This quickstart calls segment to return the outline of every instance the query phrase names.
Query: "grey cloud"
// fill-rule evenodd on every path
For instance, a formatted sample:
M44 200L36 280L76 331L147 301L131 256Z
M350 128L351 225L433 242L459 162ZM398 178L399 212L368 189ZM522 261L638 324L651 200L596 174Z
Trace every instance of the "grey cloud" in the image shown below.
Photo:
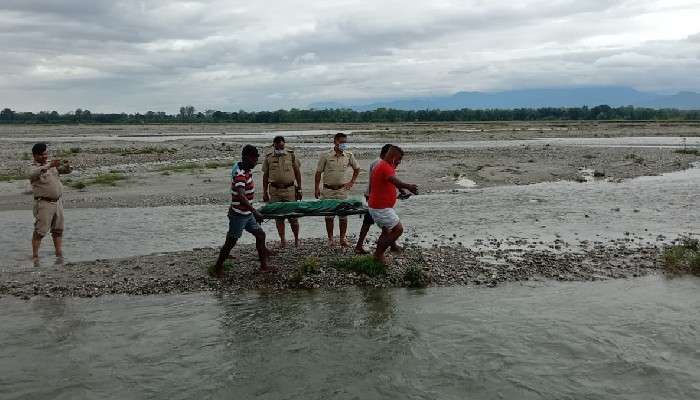
M0 4L0 38L5 44L0 72L0 103L23 109L49 108L70 109L79 106L110 111L132 111L167 107L171 112L182 102L196 103L200 108L252 109L299 106L321 100L407 96L465 90L482 90L575 84L622 84L660 90L670 88L699 89L700 83L690 71L698 65L700 33L690 33L685 39L626 44L625 33L648 33L652 29L635 22L634 15L653 12L662 0L626 1L531 0L518 6L484 1L429 2L348 0L337 4L301 0L248 2L219 0L178 2L150 1L6 0ZM596 45L594 39L603 36L612 44Z

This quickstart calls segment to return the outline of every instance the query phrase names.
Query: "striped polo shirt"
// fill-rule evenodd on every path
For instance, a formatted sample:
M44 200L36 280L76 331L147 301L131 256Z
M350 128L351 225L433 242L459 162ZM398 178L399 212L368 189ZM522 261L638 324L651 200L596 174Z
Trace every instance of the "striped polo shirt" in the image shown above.
M244 188L247 200L251 202L254 200L254 182L252 176L252 170L247 170L243 169L240 162L233 165L232 171L231 192L231 209L236 212L242 215L247 215L251 214L251 211L241 205L240 198L238 192L238 188Z

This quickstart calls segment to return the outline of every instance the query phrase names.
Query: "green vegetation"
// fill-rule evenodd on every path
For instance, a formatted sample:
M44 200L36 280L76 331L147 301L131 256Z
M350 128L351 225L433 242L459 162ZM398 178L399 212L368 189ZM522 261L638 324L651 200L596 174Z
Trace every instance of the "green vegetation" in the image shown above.
M298 109L250 112L243 111L229 112L215 110L197 111L191 106L181 107L178 114L150 111L132 114L122 113L100 114L80 109L62 115L55 111L27 112L19 112L6 108L0 111L0 123L19 124L138 124L187 123L359 123L464 121L556 121L575 120L628 121L657 120L662 121L700 121L700 110L657 109L628 106L620 107L611 107L607 105L599 105L594 107L558 107L502 109L418 110L401 110L382 108L369 111L356 111L349 109Z
M95 185L116 186L117 182L128 179L124 174L111 172L104 174L100 174L90 179L74 181L68 179L64 182L69 186L76 189L82 189L86 187L91 185Z
M353 271L360 274L364 274L370 277L374 277L386 274L386 266L383 264L375 260L373 256L368 255L366 256L358 256L348 259L340 260L334 263L333 266L338 269L344 269Z
M700 149L679 149L674 151L676 153L683 154L700 156Z
M11 174L0 174L0 182L7 181L11 181L27 179L27 177L26 176Z
M646 161L642 157L634 153L631 153L627 155L626 154L625 159L634 161L635 163L640 164L642 164Z
M147 146L149 147L135 148L108 149L113 153L116 153L122 156L134 155L149 154L172 154L178 151L176 148L167 148L163 147Z
M321 265L320 260L316 257L306 257L301 264L297 265L297 267L291 278L291 280L297 283L297 284L301 282L305 276L319 273Z
M24 152L22 155L21 159L24 160L31 160L32 158L32 157L29 152Z
M425 287L429 285L431 280L430 276L422 267L413 265L407 268L404 274L404 282L407 283L408 287L416 288L420 288Z
M82 149L79 147L72 147L68 149L60 149L56 152L57 157L68 157L73 156L82 152Z
M663 261L666 271L679 274L684 273L688 273L700 276L700 241L689 237L685 237L680 239L680 243L666 248L663 254Z
M231 161L210 161L203 164L191 162L180 164L165 165L159 168L158 171L161 171L164 176L166 172L191 172L196 170L209 169L213 169L221 167L227 167L231 165Z

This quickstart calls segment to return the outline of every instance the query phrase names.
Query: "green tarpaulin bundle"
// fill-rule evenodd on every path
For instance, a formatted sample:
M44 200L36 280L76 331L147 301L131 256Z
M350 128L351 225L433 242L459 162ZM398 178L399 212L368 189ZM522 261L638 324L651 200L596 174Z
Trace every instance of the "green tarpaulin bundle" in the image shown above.
M310 216L339 216L359 214L363 214L368 210L360 200L333 200L329 199L327 200L307 201L285 202L280 202L270 203L259 209L259 211L265 218L297 217Z

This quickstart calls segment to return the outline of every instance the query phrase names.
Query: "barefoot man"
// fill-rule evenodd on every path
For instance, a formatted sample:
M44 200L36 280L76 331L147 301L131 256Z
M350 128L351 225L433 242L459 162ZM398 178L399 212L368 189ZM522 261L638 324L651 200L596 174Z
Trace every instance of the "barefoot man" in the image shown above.
M405 189L412 193L417 195L417 185L403 182L397 178L395 170L403 158L403 150L396 146L392 146L384 158L374 168L371 178L371 184L368 203L370 216L382 230L374 256L377 261L385 263L384 254L388 247L395 243L404 231L394 208L397 198L397 190Z
M278 136L273 139L273 146L266 154L262 165L263 177L263 202L289 202L302 200L301 172L299 168L300 164L293 150L285 149L285 140L283 136ZM284 217L276 219L276 225L280 240L280 247L284 248L286 243ZM298 218L289 218L289 222L294 238L295 246L299 247L299 225Z
M347 151L347 135L339 132L334 136L334 147L332 151L321 154L317 167L315 175L315 197L323 199L336 199L343 200L347 199L348 192L353 186L360 171L359 165L352 153ZM339 242L342 247L348 247L346 236L347 228L347 216L339 216ZM325 217L326 227L329 245L333 245L334 216ZM347 182L346 172L351 169L352 171L352 178ZM323 178L323 190L320 189L320 185Z
M39 257L38 252L42 239L50 230L54 244L56 257L60 259L63 257L62 250L62 238L64 226L62 194L63 187L58 174L70 173L71 169L67 161L56 160L48 161L48 152L46 143L37 143L31 148L34 162L30 170L29 176L34 198L33 210L34 222L34 230L32 238L32 256L35 263Z
M274 271L267 263L270 253L265 244L265 233L258 224L263 220L262 215L250 204L254 199L254 183L252 175L252 170L258 162L259 156L258 150L253 145L245 145L242 150L242 161L235 164L232 169L231 194L232 198L228 214L229 222L229 229L223 246L211 274L219 278L223 278L223 263L238 240L242 235L244 229L255 237L257 250L261 266L260 271L265 272Z
M364 242L371 226L375 224L375 223L368 211L364 216L358 239L355 248L355 254L366 254L369 252L364 249ZM367 187L364 194L366 201L367 199L368 202L371 184L371 176L374 168L386 155L388 151L392 146L391 144L385 144L381 149L379 158L372 162L369 167L369 177ZM401 248L394 242L391 246L391 252L400 252Z

